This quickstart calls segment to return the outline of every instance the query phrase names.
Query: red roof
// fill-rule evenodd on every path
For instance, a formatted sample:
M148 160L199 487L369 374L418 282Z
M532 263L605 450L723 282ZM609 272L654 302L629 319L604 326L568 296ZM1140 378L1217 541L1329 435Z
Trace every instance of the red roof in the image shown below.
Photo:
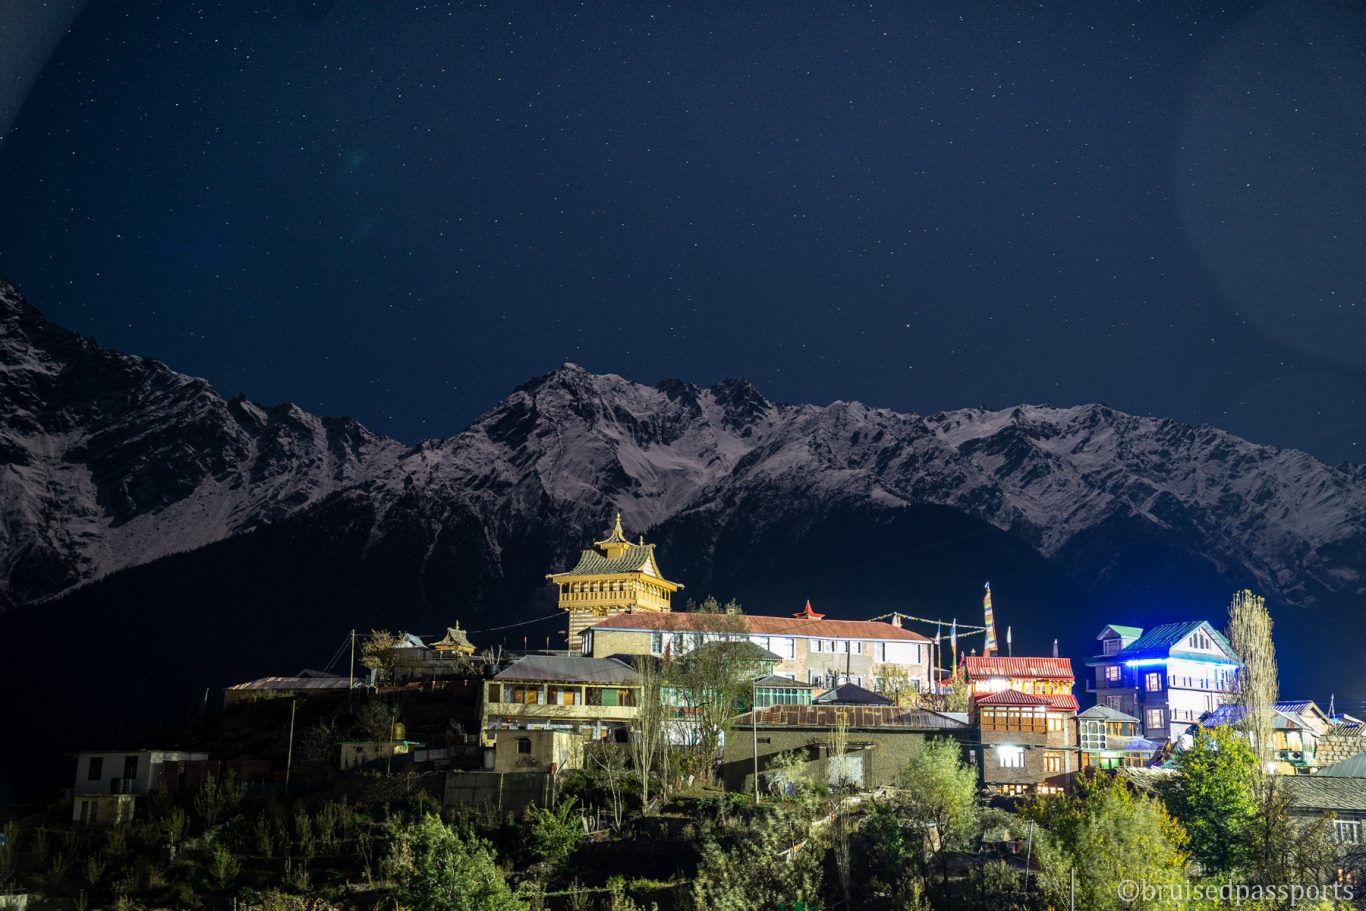
M791 615L797 618L817 620L821 619L826 615L813 612L811 602L807 599L804 610L793 615Z
M969 656L963 659L963 668L969 680L992 677L1060 679L1074 679L1070 658L1036 657Z
M1046 701L1050 710L1063 710L1075 713L1079 709L1079 704L1076 696L1072 694L1048 694L1040 697Z
M1010 689L1006 689L989 695L981 696L976 699L976 705L1009 706L1043 706L1047 704L1046 700L1040 697Z
M835 620L831 619L810 620L793 617L780 617L749 615L722 615L691 612L636 612L618 614L593 624L589 629L602 629L644 631L708 631L724 628L724 624L738 618L746 633L760 635L784 635L816 638L894 640L928 642L927 636L880 621Z

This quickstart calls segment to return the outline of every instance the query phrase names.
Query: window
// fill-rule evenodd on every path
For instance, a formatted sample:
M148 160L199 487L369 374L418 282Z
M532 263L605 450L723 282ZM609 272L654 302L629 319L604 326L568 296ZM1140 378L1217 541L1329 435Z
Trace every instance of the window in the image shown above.
M1160 708L1152 708L1146 710L1146 726L1150 729L1163 727L1165 722L1164 714L1164 710Z
M863 654L863 641L855 641L853 644L855 654Z
M1105 669L1105 680L1110 683L1119 683L1122 679L1122 669L1120 665L1108 665Z
M1150 672L1145 675L1145 689L1149 692L1159 692L1163 689L1162 682L1162 674L1159 672Z
M123 772L123 777L127 779L135 779L138 777L139 757L135 755L125 757Z
M521 704L538 704L542 702L540 686L516 684L503 687L504 703Z
M501 685L496 683L489 683L487 691L486 701L490 703L497 703L501 702Z
M1047 730L1050 732L1060 732L1065 730L1065 717L1056 713L1049 713L1047 716Z
M1046 773L1060 773L1064 771L1064 757L1063 753L1054 751L1045 751L1044 756L1044 769Z
M1002 768L1024 768L1024 751L1022 747L1006 746L998 746L996 749L999 766Z
M787 659L791 659L795 658L795 640L790 637L775 637L771 639L771 650L782 658Z
M1107 656L1114 655L1118 653L1120 649L1120 645L1121 641L1119 637L1110 637L1103 640L1103 654Z
M554 705L575 705L580 704L580 692L578 687L568 686L550 686L548 690L548 703Z
M662 654L663 650L663 632L655 632L651 634L651 642L650 646L651 654L656 655Z
M1212 642L1208 636L1203 633L1198 632L1189 637L1189 643L1192 648L1199 650L1212 650Z
M814 640L814 651L819 653L824 651L824 640L819 640Z
M1101 720L1088 720L1080 721L1080 733L1081 749L1089 751L1099 751L1105 749L1106 742L1104 724Z
M843 640L838 643L840 652L845 653L850 653L850 640Z
M103 767L103 757L97 756L89 757L87 779L93 781L102 779Z
M979 723L982 731L997 731L1023 733L1046 733L1048 725L1043 707L997 707L987 706L980 709Z
M1360 822L1353 820L1337 820L1335 824L1335 832L1338 843L1345 845L1356 845L1360 843Z
M531 738L527 737L521 737L517 739L517 750L518 754L530 754L532 750Z
M1106 699L1106 703L1108 707L1117 711L1123 711L1124 697L1120 696L1108 696Z
M886 662L886 643L878 642L874 644L874 660L881 662Z

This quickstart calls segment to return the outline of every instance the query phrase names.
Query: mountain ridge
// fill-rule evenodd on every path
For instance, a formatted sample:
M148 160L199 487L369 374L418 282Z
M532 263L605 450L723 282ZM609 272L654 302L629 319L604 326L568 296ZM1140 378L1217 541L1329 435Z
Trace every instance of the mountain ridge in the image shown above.
M524 383L457 434L408 445L370 431L351 418L319 418L290 403L268 407L218 395L207 381L179 374L157 361L113 352L47 321L7 283L0 283L0 358L6 400L20 404L0 419L0 453L6 454L0 485L0 596L17 603L48 598L114 571L246 532L322 505L371 500L376 543L397 532L388 520L407 518L429 527L454 511L493 530L483 538L487 559L497 560L507 541L543 534L563 555L572 555L586 530L617 509L631 527L653 532L680 521L726 524L737 504L790 521L777 502L802 501L804 508L941 506L970 514L1027 543L1090 588L1106 581L1106 556L1088 552L1087 539L1115 521L1135 522L1149 534L1179 538L1232 584L1252 584L1290 603L1309 605L1323 592L1364 592L1359 557L1366 553L1366 470L1356 464L1330 468L1302 451L1255 444L1210 426L1127 414L1100 404L957 409L919 416L842 400L825 405L774 403L744 379L725 379L707 388L670 378L650 386L567 363Z

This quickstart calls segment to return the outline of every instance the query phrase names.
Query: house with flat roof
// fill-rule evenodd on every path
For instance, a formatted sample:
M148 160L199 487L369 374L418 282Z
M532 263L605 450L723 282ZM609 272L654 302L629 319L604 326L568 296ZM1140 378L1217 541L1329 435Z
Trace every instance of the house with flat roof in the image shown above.
M815 785L845 785L865 789L894 785L911 754L929 737L950 737L964 743L971 739L971 728L964 719L944 713L894 706L774 705L737 716L723 748L722 779L727 790L753 793L756 765L762 789L769 789L780 766L787 775L794 770L788 759L796 758L795 773ZM831 734L841 724L847 727L843 754Z
M130 750L126 751L97 751L76 753L76 771L73 792L72 822L80 826L112 825L132 821L138 801L154 790L165 788L168 764L196 760L207 760L208 753L168 750Z
M1098 633L1099 653L1085 662L1094 671L1088 686L1099 704L1140 719L1140 734L1147 739L1163 742L1177 739L1204 716L1232 700L1240 663L1227 639L1207 621L1195 620L1161 625L1145 631L1136 627L1108 625Z

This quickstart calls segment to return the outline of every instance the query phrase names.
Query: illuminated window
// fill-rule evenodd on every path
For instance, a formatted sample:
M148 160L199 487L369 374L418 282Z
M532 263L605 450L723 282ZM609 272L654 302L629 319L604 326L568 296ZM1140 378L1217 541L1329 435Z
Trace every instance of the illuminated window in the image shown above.
M1105 677L1106 681L1111 683L1118 682L1122 679L1122 669L1120 665L1110 665L1105 668Z
M1103 654L1107 656L1117 654L1120 649L1120 644L1121 640L1117 637L1113 637L1103 640Z
M1105 749L1106 740L1105 735L1105 726L1101 720L1081 720L1080 727L1080 738L1082 750L1097 751Z
M1159 692L1162 688L1162 674L1159 672L1150 672L1145 675L1145 687L1148 692Z
M1062 752L1049 751L1044 752L1044 768L1046 773L1060 773L1064 771L1064 758Z
M1165 719L1163 709L1157 708L1153 708L1146 711L1146 722L1148 729L1164 727Z
M996 748L998 763L1001 768L1024 768L1024 749L1020 747L1008 746L998 746Z

